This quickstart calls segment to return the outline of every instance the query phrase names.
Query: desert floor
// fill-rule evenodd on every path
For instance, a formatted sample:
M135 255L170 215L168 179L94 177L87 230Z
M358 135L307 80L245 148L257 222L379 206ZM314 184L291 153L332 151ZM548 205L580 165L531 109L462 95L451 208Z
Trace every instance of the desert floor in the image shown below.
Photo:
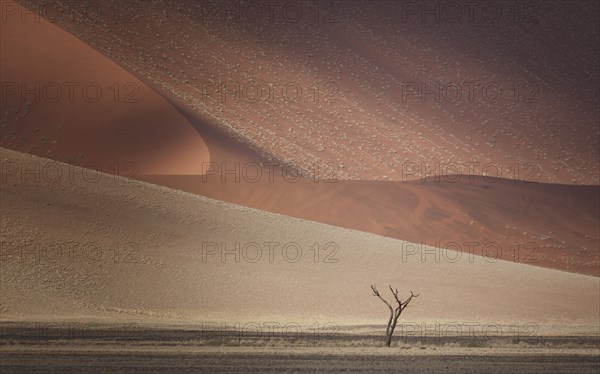
M2 338L0 368L1 372L122 373L252 372L369 372L373 373L398 372L422 373L437 372L487 373L524 372L549 373L597 373L600 366L600 343L596 336L549 336L529 338L502 337L411 336L397 337L390 348L382 347L381 336L345 328L332 334L312 335L256 332L248 333L200 330L196 328L144 327L126 332L117 325L103 324L19 324L5 323L2 329Z

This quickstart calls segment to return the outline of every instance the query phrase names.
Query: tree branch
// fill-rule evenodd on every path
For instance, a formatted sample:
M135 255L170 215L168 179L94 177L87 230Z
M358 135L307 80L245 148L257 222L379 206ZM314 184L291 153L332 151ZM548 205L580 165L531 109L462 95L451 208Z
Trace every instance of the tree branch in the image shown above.
M409 303L412 299L413 297L417 297L421 294L417 294L415 295L411 289L411 294L407 300L403 303L401 303L401 309L403 310L407 307Z
M371 287L373 291L373 296L376 296L386 304L390 310L393 310L392 306L384 299L383 299L378 291L374 285L371 285Z

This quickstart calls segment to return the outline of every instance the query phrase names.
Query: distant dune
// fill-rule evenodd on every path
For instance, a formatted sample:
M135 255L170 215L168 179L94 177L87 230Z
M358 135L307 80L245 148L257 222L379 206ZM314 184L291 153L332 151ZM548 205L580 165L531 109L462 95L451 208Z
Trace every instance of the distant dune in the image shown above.
M587 326L590 332L597 330L599 316L600 282L599 278L502 261L491 263L476 255L472 260L465 256L455 262L421 262L418 257L403 255L407 242L268 213L132 180L116 180L111 175L100 175L93 181L84 179L82 169L54 163L52 170L72 171L73 178L35 178L3 173L0 198L2 259L0 263L2 319L126 319L156 321L229 321L330 322L344 324L382 323L387 313L380 301L370 295L369 284L376 283L382 291L391 283L404 295L411 290L422 293L405 313L404 321L459 321L534 323L546 328L550 326ZM39 163L41 170L52 161L3 149L1 155L2 166ZM212 242L224 243L223 251L230 250L223 263L220 251L210 252ZM243 248L238 254L240 262L235 262L235 242ZM247 246L256 242L264 255L258 258L256 247ZM317 261L314 256L315 243L319 244ZM267 242L275 249L268 255Z

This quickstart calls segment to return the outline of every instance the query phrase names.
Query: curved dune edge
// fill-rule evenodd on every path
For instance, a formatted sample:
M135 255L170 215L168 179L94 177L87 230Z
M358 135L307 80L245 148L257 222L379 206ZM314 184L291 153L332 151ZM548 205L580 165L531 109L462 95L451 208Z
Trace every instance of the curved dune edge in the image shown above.
M202 162L210 160L210 154L202 138L186 120L164 99L141 81L106 57L56 25L41 18L37 23L32 15L23 23L18 16L8 16L2 23L2 41L1 76L7 92L1 115L3 136L0 143L3 147L101 170L108 173L131 176L142 174L200 174ZM9 1L3 2L2 12L13 6L22 11L21 6Z
M369 284L374 283L383 291L388 283L398 287L404 296L410 290L421 293L404 315L407 321L466 321L550 324L564 326L589 326L590 331L596 331L600 312L600 278L500 261L492 264L476 256L472 262L465 257L456 262L422 262L415 257L402 258L402 249L406 242L259 211L136 181L116 181L111 176L102 175L94 182L80 178L82 169L74 168L75 179L50 182L3 173L0 199L2 253L1 272L1 318L5 320L26 319L118 319L157 321L227 321L332 322L340 325L374 323L381 324L386 315L385 307L370 294ZM255 263L245 260L236 263L230 255L225 263L212 255L203 260L202 242L224 242L230 250L236 243L297 243L304 253L296 262L286 261L281 251L275 251L273 263L266 255ZM2 166L35 162L43 166L52 161L1 149ZM336 243L335 263L324 263L325 250L317 263L309 249L315 243ZM56 248L67 248L71 242L76 242L73 258L56 257ZM94 241L101 249L99 257L79 250ZM132 253L125 243L132 243L138 249Z
M211 167L216 168L214 174L203 176L144 176L142 180L232 203L280 214L403 240L459 250L480 255L487 253L490 257L554 269L589 275L600 276L600 255L597 250L600 237L597 228L600 223L597 212L600 207L600 186L583 186L534 183L469 175L455 176L437 180L401 182L387 181L327 181L329 174L322 172L317 180L310 178L293 179L294 173L290 168L263 169L259 178L254 178L253 166L265 162L277 165L287 165L279 160L267 161L247 145L239 142L216 127L210 120L164 89L147 83L178 110L202 135L211 153ZM227 174L226 170L235 170L239 171ZM287 173L291 173L292 177L281 177Z

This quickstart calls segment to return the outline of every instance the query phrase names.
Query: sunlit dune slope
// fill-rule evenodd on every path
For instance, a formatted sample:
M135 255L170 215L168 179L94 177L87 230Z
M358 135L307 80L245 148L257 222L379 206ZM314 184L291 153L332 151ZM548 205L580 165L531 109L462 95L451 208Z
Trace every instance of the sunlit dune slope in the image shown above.
M421 262L419 256L405 256L406 242L264 212L139 182L102 175L93 181L81 178L82 169L72 167L74 179L22 178L16 175L2 174L0 210L2 256L0 276L2 319L108 318L159 321L185 319L208 321L228 321L331 322L339 324L383 323L387 312L380 301L371 296L369 285L375 283L383 291L389 283L399 288L404 296L411 290L421 294L405 312L404 319L411 321L465 321L581 325L597 329L600 279L594 277L506 262L490 263L477 256L471 260L465 256L458 262ZM51 161L2 149L1 163L39 162L41 167ZM222 243L223 249L231 252L223 260L218 251L206 243ZM235 261L235 242L240 244L239 262ZM263 256L257 257L257 246L262 248ZM266 242L273 248L270 256Z

